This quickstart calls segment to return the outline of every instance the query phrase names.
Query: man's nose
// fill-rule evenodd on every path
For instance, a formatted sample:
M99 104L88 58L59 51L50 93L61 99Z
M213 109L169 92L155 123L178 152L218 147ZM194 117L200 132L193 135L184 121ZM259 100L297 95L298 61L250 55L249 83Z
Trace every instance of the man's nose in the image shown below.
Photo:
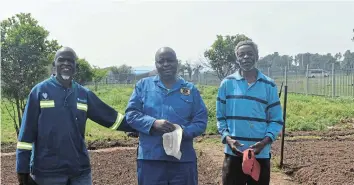
M163 64L165 66L169 65L169 63L166 59L165 61L164 59Z
M70 65L70 61L66 59L66 61L65 59L63 63L66 65Z

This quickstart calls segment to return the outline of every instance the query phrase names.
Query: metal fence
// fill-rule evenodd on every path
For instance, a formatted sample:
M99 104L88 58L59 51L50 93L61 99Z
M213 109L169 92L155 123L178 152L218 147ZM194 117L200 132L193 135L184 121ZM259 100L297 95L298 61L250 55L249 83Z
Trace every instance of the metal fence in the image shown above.
M287 82L288 88L288 92L310 95L315 95L333 97L354 97L354 69L341 69L343 70L335 69L334 70L334 65L331 71L327 71L319 69L286 69L288 68L274 70L273 68L260 69L263 73L271 78L275 81L279 88L281 84ZM221 81L214 72L205 72L198 75L191 75L185 74L181 76L187 80L199 85L219 86ZM115 79L111 79L107 78L95 84L98 86L105 85L113 86L111 85L133 85L140 79L149 76L147 75L133 75L121 74ZM92 82L86 85L93 85L96 83Z
M268 70L264 72L268 76L275 80L276 84L279 86L282 82L287 83L288 87L288 92L295 93L310 95L315 95L333 97L354 97L354 69L334 69L334 66L331 71L326 71L319 69L294 70L290 70L286 69L276 71Z

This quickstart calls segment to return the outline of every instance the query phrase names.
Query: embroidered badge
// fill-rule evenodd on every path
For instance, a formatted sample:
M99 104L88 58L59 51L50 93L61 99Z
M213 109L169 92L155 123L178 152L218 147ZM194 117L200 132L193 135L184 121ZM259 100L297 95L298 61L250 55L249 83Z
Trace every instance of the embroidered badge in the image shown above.
M190 95L190 89L189 89L185 87L184 87L180 89L181 94L185 95L186 96Z
M83 99L77 98L78 102L85 103L87 103L87 100Z
M44 100L47 100L48 98L48 94L46 93L42 93L42 98L43 96Z

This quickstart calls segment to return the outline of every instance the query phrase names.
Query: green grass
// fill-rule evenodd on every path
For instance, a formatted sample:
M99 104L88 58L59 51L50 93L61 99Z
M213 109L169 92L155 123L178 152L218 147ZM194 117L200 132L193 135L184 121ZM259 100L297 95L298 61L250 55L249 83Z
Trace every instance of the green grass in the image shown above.
M353 99L347 98L336 98L334 99L322 97L288 94L287 115L286 126L287 130L323 130L338 123L340 119L345 118L354 117L354 103ZM105 102L113 107L120 112L124 112L129 98L133 89L133 85L100 85L96 94ZM209 120L206 133L217 133L216 122L216 102L217 87L213 86L198 86L204 101L207 107ZM125 136L123 132L112 131L93 122L88 120L86 131L86 137L87 141L109 139L119 139ZM1 104L1 143L16 142L16 135L12 120L4 106L7 102ZM95 89L91 85L89 89Z
M289 94L288 96L286 124L286 128L293 131L302 130L308 131L309 130L325 130L328 126L332 126L339 123L340 119L354 117L354 99L350 98L333 98L313 96L299 95Z

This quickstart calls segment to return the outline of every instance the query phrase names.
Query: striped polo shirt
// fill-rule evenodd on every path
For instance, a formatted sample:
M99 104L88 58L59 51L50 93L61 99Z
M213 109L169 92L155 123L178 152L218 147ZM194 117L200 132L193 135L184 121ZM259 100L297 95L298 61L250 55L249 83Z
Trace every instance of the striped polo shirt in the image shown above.
M221 135L223 144L225 144L225 153L232 155L234 155L230 148L225 141L225 137L230 136L245 145L237 148L242 151L248 149L253 144L262 140L264 137L269 136L274 141L282 129L283 123L282 111L278 95L277 87L273 80L257 70L258 74L257 79L254 83L250 84L237 72L227 77L222 81L218 91L216 105L217 125L218 131ZM255 157L260 158L270 158L270 153L271 145L268 145Z

